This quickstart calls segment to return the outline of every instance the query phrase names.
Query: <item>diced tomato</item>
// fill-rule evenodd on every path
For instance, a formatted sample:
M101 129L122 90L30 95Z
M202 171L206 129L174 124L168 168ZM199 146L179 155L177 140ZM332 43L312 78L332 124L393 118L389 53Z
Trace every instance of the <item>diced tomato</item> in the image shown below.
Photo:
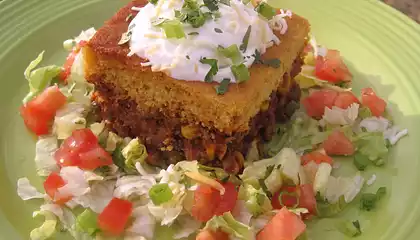
M66 183L62 177L56 173L52 172L46 179L43 184L45 191L50 198L52 199L54 203L59 204L63 204L70 200L73 196L59 196L58 191L58 189L66 185Z
M37 135L38 136L48 134L49 130L49 116L46 116L36 108L34 108L32 103L30 102L25 105L26 106L21 106L20 111L20 113L22 117L27 128Z
M220 202L217 207L214 214L218 216L222 215L226 212L232 211L235 207L238 196L238 190L237 192L236 187L233 183L229 182L227 182L223 184L223 185L225 189L225 193L221 197Z
M55 115L56 111L62 107L66 103L67 99L66 97L60 90L57 86L52 86L47 88L42 92L42 93L32 100L32 103L42 112L46 115L51 117L51 118Z
M90 129L80 129L73 131L72 135L66 139L57 151L55 152L54 157L57 162L61 167L68 166L77 166L83 169L89 170L93 170L99 167L104 166L110 165L113 163L111 155L107 152L98 144L98 140L97 138Z
M314 92L310 95L302 100L302 103L304 106L308 115L312 117L319 118L323 116L325 109L325 107L332 108L338 95L339 94L335 91L329 90L319 90L321 91L316 91Z
M26 126L29 129L37 135L43 135L49 133L49 127L50 123L53 119L57 110L63 106L66 102L66 97L61 92L57 86L52 86L47 88L39 95L25 105L21 107L20 112Z
M206 222L211 219L214 215L217 208L221 200L221 196L219 191L207 185L202 184L198 187L194 194L194 201L191 212L192 216L199 222Z
M305 165L312 161L313 161L317 164L319 164L323 162L327 163L331 165L333 164L333 159L330 157L322 153L315 151L303 155L301 158L302 162L302 165Z
M338 83L342 81L351 81L352 75L340 56L340 52L336 50L328 50L326 57L318 56L316 60L315 74L318 78L334 83Z
M226 233L220 230L216 231L213 231L209 229L204 229L197 235L196 240L229 240L229 235Z
M54 158L59 166L61 167L72 166L79 166L80 164L80 160L79 153L74 151L71 151L71 149L63 147L60 147L54 154Z
M334 131L333 133L329 135L327 139L324 141L323 146L325 150L327 155L351 155L354 153L355 149L352 143L345 135L342 131Z
M351 105L354 103L358 103L359 105L359 100L356 98L352 92L340 92L337 97L333 105L342 109L346 109Z
M98 225L101 230L109 234L117 236L124 232L125 227L132 213L133 208L133 204L129 201L117 198L113 198L98 217Z
M299 207L304 208L306 208L309 212L311 214L316 215L316 201L315 194L313 188L314 187L310 184L304 184L300 186Z
M283 186L279 191L274 194L271 202L274 209L281 209L284 207L292 208L299 207L308 209L310 214L315 215L316 213L316 201L312 185L310 184L303 184L305 185L293 186ZM281 197L281 202L280 200Z
M67 82L67 78L69 77L71 73L71 69L78 53L78 51L72 51L67 57L65 62L63 66L63 70L61 72L59 76L60 80L64 81L62 82Z
M78 129L73 131L71 136L64 141L62 147L64 147L76 152L84 152L96 147L98 144L98 140L94 133L90 130L90 129L87 128L83 129Z
M82 169L89 170L93 170L99 167L111 165L113 162L111 155L101 147L97 145L97 147L87 151L79 154L80 162L78 166Z
M258 240L294 240L304 232L306 228L306 226L302 220L295 214L291 212L285 207L283 207L270 221L258 234L256 238Z
M387 104L384 100L376 95L372 88L364 88L366 89L362 89L362 104L370 109L372 115L378 117L382 116L385 111Z

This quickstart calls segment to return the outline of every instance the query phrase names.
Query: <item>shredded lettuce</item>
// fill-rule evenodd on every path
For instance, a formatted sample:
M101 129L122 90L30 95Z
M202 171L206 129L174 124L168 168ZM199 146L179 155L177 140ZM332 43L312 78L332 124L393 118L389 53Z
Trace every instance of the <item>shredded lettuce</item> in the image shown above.
M215 216L207 222L205 228L208 228L214 231L220 229L236 239L247 240L251 240L255 239L255 235L251 227L248 226L236 220L235 219L230 212L226 212L221 216Z
M382 132L373 132L369 133L362 133L357 136L357 141L356 143L358 148L358 152L364 155L373 161L380 159L382 159L387 155L388 151L387 145L384 136Z
M354 237L358 236L362 234L359 221L358 220L354 221L345 220L343 221L338 221L336 225L338 230L344 234L350 237Z
M326 190L329 178L332 171L332 168L330 164L326 163L320 163L318 167L317 173L316 173L314 181L313 188L315 193L319 192L322 195L324 195Z
M85 194L78 197L75 197L71 200L85 208L89 208L93 211L97 213L101 213L105 207L106 207L113 197L114 189L116 184L114 180L109 180L107 181L99 181L92 184L88 193Z
M49 86L51 82L61 71L61 67L53 65L39 68L35 69L40 63L43 59L44 52L41 52L36 59L32 61L26 69L24 75L27 80L29 84L29 91L28 95L24 98L23 102L24 104L29 101L39 93L43 91L45 88Z
M130 233L135 234L137 237L141 236L147 239L152 239L154 238L155 222L156 221L152 215L150 213L147 207L148 206L139 206L133 210L132 216L134 220L131 225L127 228L127 232Z
M43 199L45 196L46 195L41 193L33 186L32 186L27 178L20 178L17 183L17 193L24 201L32 199Z
M34 218L41 215L45 217L45 221L44 222L40 227L36 228L30 232L30 239L33 240L44 240L48 239L54 235L57 224L57 220L56 216L52 213L48 211L35 211L33 215Z
M332 109L325 107L325 111L323 116L323 120L328 123L330 124L337 125L351 125L354 123L358 116L359 108L359 104L355 103L351 104L347 109L343 109L333 106Z
M155 177L151 176L138 176L126 175L128 176L123 176L117 179L116 186L114 193L114 196L118 198L127 199L131 196L139 196L148 195L148 191L153 185L157 183Z
M47 176L52 172L58 171L60 169L59 168L53 156L53 155L58 148L58 142L56 137L54 136L45 136L39 138L36 144L36 147L35 162L37 170L37 174L40 176Z
M87 111L86 107L82 104L73 102L67 104L62 108L57 111L54 121L53 127L53 131L57 137L57 138L61 140L70 137L73 131L79 129L85 128L87 122L85 118Z
M94 212L89 209L87 209L77 216L76 223L76 230L83 232L85 232L92 236L98 231L99 231L99 228L97 223L98 219L98 215Z
M265 212L272 210L271 202L264 191L260 188L261 189L257 189L253 186L249 184L245 184L240 187L239 194L239 199L245 201L245 205L247 209L253 216L257 216Z
M174 234L173 239L183 239L189 237L195 233L201 227L201 223L192 218L189 214L185 214L178 217L175 223L175 230L176 230Z
M135 165L137 161L138 162L143 163L147 157L148 155L146 149L146 147L142 144L140 142L138 138L135 138L130 141L127 146L125 146L122 150L122 155L124 156L125 160L125 166L130 169L135 169Z
M341 197L344 197L344 201L349 204L360 192L363 187L364 183L364 179L359 172L353 177L337 177L331 176L328 178L328 182L323 196L329 203L337 203Z
M84 195L90 191L90 188L87 179L86 180L84 171L77 167L70 166L72 167L63 167L60 171L60 175L66 183L63 187L59 188L57 193L56 194L56 195L69 196L79 197Z
M246 206L246 202L243 200L237 200L234 209L232 210L232 214L235 218L238 221L246 225L250 225L251 220L253 216L253 215L248 209Z

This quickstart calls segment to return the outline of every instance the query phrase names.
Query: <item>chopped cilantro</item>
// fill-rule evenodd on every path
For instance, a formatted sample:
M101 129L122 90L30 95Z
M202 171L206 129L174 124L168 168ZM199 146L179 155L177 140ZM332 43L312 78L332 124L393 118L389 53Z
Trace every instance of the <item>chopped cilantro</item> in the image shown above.
M258 5L255 10L262 16L269 20L275 16L276 14L276 10L268 4L266 2L262 1L258 4Z
M191 36L195 35L199 35L199 33L197 32L191 32L187 34Z
M249 80L250 76L250 74L248 68L242 63L238 65L235 65L231 66L231 70L235 78L238 83L244 82Z
M215 59L211 59L203 58L199 61L203 64L207 64L211 66L210 70L209 71L205 77L205 82L211 82L213 81L213 77L217 74L218 70L218 61Z
M209 10L213 12L214 11L218 11L219 9L218 5L218 1L216 0L203 0L204 4Z
M234 65L235 64L239 64L243 59L242 55L238 48L236 44L234 44L226 48L220 46L217 48L217 52L227 58L231 59Z
M376 206L377 202L386 194L386 187L380 187L377 191L376 193L365 193L361 195L360 204L360 209L364 210L369 211L373 210Z
M242 44L240 46L240 50L243 52L245 52L247 49L250 36L251 32L251 25L250 25L247 30L242 40Z
M281 63L279 59L275 58L266 60L262 59L261 53L257 50L256 49L254 55L253 53L254 60L254 64L260 64L275 68L279 68Z
M215 88L217 95L222 95L227 92L230 81L230 79L228 78L224 78L226 79L223 79L219 85L215 86Z
M214 31L218 33L223 33L223 31L219 28L214 28Z

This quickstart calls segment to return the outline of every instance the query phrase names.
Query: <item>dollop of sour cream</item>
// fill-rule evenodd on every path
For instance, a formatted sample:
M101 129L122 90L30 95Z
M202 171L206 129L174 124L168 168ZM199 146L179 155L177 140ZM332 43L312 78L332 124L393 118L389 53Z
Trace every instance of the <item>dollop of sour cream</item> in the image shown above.
M218 59L219 70L212 80L219 82L226 78L230 78L232 82L236 82L230 68L232 64L231 60L217 53L217 47L221 46L226 48L234 44L240 46L249 27L251 28L247 50L241 52L244 58L243 63L249 68L254 61L254 55L256 50L263 53L274 44L280 44L279 38L273 33L273 29L278 30L283 33L288 29L284 16L292 17L290 12L279 14L269 21L257 13L251 3L245 5L239 0L231 0L229 5L219 4L220 17L207 20L203 26L195 28L186 23L182 24L186 37L180 39L166 38L163 30L153 25L153 21L160 19L175 19L175 10L182 10L183 0L160 0L154 5L150 3L141 8L134 8L139 11L130 24L131 33L130 46L131 53L149 61L143 66L150 66L153 71L163 71L171 77L179 80L203 81L211 66L200 62L201 58ZM203 4L203 0L197 0L199 5ZM209 11L204 5L202 11Z

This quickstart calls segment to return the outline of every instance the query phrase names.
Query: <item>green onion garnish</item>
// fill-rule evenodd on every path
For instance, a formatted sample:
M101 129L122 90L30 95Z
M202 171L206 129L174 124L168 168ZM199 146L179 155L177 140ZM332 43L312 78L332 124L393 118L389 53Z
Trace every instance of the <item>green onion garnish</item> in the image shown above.
M204 4L209 10L213 12L214 11L215 11L219 10L218 3L218 1L216 0L203 0Z
M192 36L196 35L199 35L199 33L197 32L192 32L188 33L188 35Z
M251 32L251 25L250 25L247 30L243 38L242 43L240 46L240 50L243 52L245 52L247 49L248 44Z
M217 95L222 95L227 92L230 81L230 79L228 78L224 78L226 79L223 79L219 85L215 86L215 88Z
M157 4L159 0L148 0L151 4L156 5Z
M256 49L254 55L253 53L254 60L253 64L259 64L266 65L270 67L277 68L279 68L281 64L280 60L276 58L266 60L262 59L261 53L257 50Z
M230 0L219 0L220 3L225 5L230 6Z
M250 74L248 69L243 63L238 65L233 65L231 68L231 70L235 78L238 83L244 82L249 80L250 76Z
M166 20L161 23L157 25L157 26L162 28L164 31L167 38L175 38L179 39L181 38L185 38L185 34L182 26L180 21L178 20Z
M356 167L359 171L364 171L368 165L372 164L372 162L368 157L364 155L359 152L357 152L354 157L354 158L353 162Z
M297 193L295 192L288 192L284 191L279 194L278 198L280 205L289 207L290 208L297 208L299 205L299 197ZM294 199L297 202L292 206L287 206L286 203L283 202L283 196L289 197Z
M231 59L234 65L235 64L239 64L243 59L242 55L238 48L236 44L234 44L226 48L224 48L221 46L220 46L217 48L217 52L227 58Z
M360 209L364 210L369 211L375 208L377 203L386 193L386 189L385 187L381 187L377 190L376 194L372 193L365 193L361 195L360 204Z
M154 204L154 205L158 206L162 204L171 200L173 196L172 190L170 189L168 184L166 183L160 183L162 184L157 184L152 186L152 187L149 191L149 196L150 198Z
M83 212L79 215L77 216L76 223L76 229L80 231L81 232L85 232L92 236L97 232L99 231L99 226L98 228L97 221L98 215L94 212L88 208Z
M268 4L265 2L261 1L258 5L255 10L262 16L269 20L275 16L276 14L276 10Z
M214 28L214 31L218 33L223 33L223 31L219 28Z
M205 77L205 82L211 82L213 81L213 77L217 74L218 70L218 61L215 59L211 59L203 58L199 61L203 64L207 64L211 66L210 70L209 71Z
M126 17L125 21L127 22L129 21L133 18L133 14L131 13Z

